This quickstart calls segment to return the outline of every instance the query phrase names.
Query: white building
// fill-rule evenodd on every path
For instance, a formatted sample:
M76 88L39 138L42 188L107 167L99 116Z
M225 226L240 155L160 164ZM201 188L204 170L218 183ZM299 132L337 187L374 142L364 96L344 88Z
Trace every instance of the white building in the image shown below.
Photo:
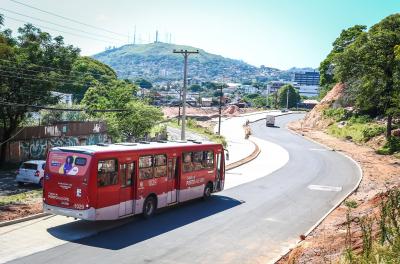
M73 102L73 95L71 94L63 93L59 92L51 91L51 95L55 97L58 97L59 99L58 103L66 104L68 106L72 106Z

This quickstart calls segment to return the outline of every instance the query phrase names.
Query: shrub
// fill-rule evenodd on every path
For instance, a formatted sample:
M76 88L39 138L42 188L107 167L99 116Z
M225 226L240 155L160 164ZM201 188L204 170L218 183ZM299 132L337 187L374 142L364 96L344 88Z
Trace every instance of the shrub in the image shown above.
M396 152L400 151L400 139L392 136L385 144L384 146L376 151L378 154L385 155L390 155L395 153Z
M323 111L323 116L330 118L333 118L336 122L346 120L349 118L350 114L350 112L344 108L328 108Z

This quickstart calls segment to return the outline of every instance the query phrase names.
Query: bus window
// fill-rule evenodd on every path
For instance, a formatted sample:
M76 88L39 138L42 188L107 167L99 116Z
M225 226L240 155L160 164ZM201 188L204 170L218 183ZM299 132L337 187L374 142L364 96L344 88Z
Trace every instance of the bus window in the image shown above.
M199 170L203 169L202 160L203 162L203 152L193 152L192 157L192 164L193 170Z
M157 177L163 177L167 176L167 170L166 161L167 163L166 155L155 155L154 158L154 176Z
M133 179L135 179L135 163L129 163L128 165L127 163L126 177L126 181L125 185L128 186L132 185Z
M153 178L153 157L151 156L143 156L139 158L139 178L142 179L149 179Z
M214 155L213 151L204 151L203 162L203 167L206 168L214 168Z
M97 178L98 186L106 186L113 185L118 183L117 162L114 158L109 160L102 160L98 161L98 171Z
M123 187L132 185L132 179L134 179L134 174L135 172L134 167L134 163L131 163L127 164L121 164L120 167L121 185Z
M185 172L189 172L193 170L192 161L192 153L190 152L185 152L187 153L183 153L183 171Z

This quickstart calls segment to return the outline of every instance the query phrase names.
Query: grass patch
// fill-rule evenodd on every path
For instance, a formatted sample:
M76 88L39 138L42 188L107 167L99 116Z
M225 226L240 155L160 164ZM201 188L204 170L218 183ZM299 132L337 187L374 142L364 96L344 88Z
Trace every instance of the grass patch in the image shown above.
M193 119L189 118L186 120L187 130L188 130L194 133L205 136L206 137L211 141L213 142L222 144L225 148L227 145L227 143L224 137L220 135L215 134L214 132L207 128L201 126ZM172 127L181 128L176 119L174 119L169 122L169 125L174 126Z
M37 189L39 190L34 190L17 194L15 194L7 196L0 196L0 206L3 206L13 204L26 204L33 200L38 199L42 197L42 189Z
M361 143L366 142L372 138L382 134L385 132L385 126L380 124L363 122L362 123L349 121L345 126L339 127L336 123L329 126L327 132L333 136L345 139L350 139L356 142Z

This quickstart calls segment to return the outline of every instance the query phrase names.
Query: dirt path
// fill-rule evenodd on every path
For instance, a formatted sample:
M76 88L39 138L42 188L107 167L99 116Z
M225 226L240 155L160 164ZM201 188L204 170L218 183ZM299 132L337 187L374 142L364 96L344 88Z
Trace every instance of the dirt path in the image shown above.
M386 192L388 188L396 187L400 187L400 160L390 156L377 155L372 148L365 146L361 146L349 141L345 141L338 139L318 130L300 130L300 122L294 122L289 124L289 128L305 136L330 147L351 157L361 165L363 172L363 179L359 187L346 201L355 201L358 206L350 212L352 216L362 216L375 214L378 210L379 203L382 197L380 194ZM346 215L348 208L342 203L339 207L330 214L319 226L294 249L277 263L336 263L340 258L344 249L346 233ZM352 244L355 251L361 247L361 232L354 228L352 238Z

